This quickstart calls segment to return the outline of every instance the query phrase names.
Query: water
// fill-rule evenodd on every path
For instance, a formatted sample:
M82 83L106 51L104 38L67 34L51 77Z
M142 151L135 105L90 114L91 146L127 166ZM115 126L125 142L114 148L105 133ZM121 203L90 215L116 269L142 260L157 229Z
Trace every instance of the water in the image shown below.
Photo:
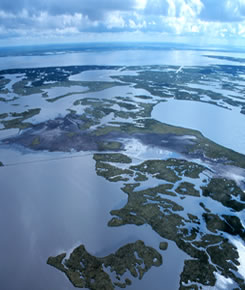
M81 158L41 162L1 168L0 180L3 190L0 199L0 227L3 234L0 241L1 249L5 249L1 254L1 289L74 289L62 275L57 275L53 269L45 264L49 256L65 251L78 243L85 243L89 250L95 251L106 244L113 234L106 231L106 225L109 218L109 210L117 200L118 194L122 199L123 195L114 186L113 195L109 197L111 186L96 176L93 163L90 156ZM6 161L8 153L15 156L15 162L33 160L32 154L23 155L9 151L1 151L1 159ZM47 154L36 154L41 159L47 159ZM14 178L14 182L10 182L10 178ZM11 274L15 273L13 280Z
M152 95L143 89L137 88L129 86L123 85L121 86L116 86L111 88L96 92L92 92L86 93L88 89L87 87L77 86L65 87L53 87L49 89L44 89L48 94L48 99L43 97L41 94L35 94L23 96L16 100L5 103L1 103L0 110L0 114L7 113L12 113L14 112L21 113L27 110L31 109L42 108L39 114L32 117L28 121L34 124L40 123L52 119L59 117L64 117L68 113L67 109L72 109L82 114L85 107L73 105L75 101L85 98L112 99L116 96L126 96L141 95L150 96ZM0 140L4 136L8 135L7 131L0 131ZM61 97L70 92L75 93L67 97ZM53 102L47 101L54 98L60 98ZM12 118L10 116L4 119L7 120ZM122 110L120 106L118 110ZM110 118L108 122L112 119Z
M137 72L131 71L111 70L89 70L81 73L70 76L69 79L71 81L95 81L93 80L101 81L114 82L114 79L110 76L134 75L133 76L137 75Z
M245 133L244 129L245 119L245 115L241 114L239 108L234 108L231 110L226 109L210 104L191 101L185 101L172 99L167 102L160 103L154 107L152 114L153 118L167 124L188 128L195 129L201 132L204 136L221 145L241 153L245 155Z
M109 213L112 208L120 208L120 204L126 203L126 195L122 192L117 184L111 183L96 175L94 162L91 155L54 153L32 153L31 151L22 153L7 149L0 149L0 158L7 166L0 169L0 183L3 190L0 196L0 227L3 235L0 240L1 254L1 289L23 289L27 290L38 289L57 289L66 290L74 288L65 276L55 269L46 264L47 258L68 251L81 244L85 244L87 250L92 254L100 256L108 255L129 242L134 242L139 239L143 239L147 246L158 248L161 238L147 226L138 227L133 225L116 228L107 227L107 223L111 217ZM183 266L185 255L171 242L162 266L155 271L151 269L145 276L144 281L135 281L138 288L147 290L151 284L153 276L157 284L161 283L163 274L171 290L175 288L179 280L178 276ZM14 182L9 181L14 178ZM171 258L176 255L176 259Z
M58 66L81 65L128 65L126 66L135 65L166 65L189 66L200 65L205 66L213 64L232 64L237 65L237 63L229 61L209 58L202 56L206 54L215 54L214 52L189 50L158 50L144 49L136 50L128 48L128 50L118 51L109 51L93 52L95 51L87 52L88 51L61 54L20 56L8 56L1 59L0 69L21 68L28 68L43 67ZM219 55L224 55L240 57L240 54L222 53L220 51Z
M127 201L127 195L120 190L121 183L111 183L96 175L94 162L91 154L77 153L63 153L35 152L18 147L0 147L0 160L7 166L0 168L1 193L0 198L0 227L2 234L0 241L1 253L1 289L11 289L37 290L50 289L69 290L74 288L66 277L60 272L46 264L47 258L65 252L70 252L78 245L85 244L87 250L92 254L100 256L108 255L127 243L142 239L147 246L151 246L158 250L159 243L164 240L148 226L139 226L130 225L114 228L107 227L107 223L111 219L110 210L121 208ZM13 68L77 65L151 65L156 64L184 66L191 66L217 64L238 64L229 61L206 58L203 54L216 54L215 52L188 50L164 50L142 49L134 50L129 48L122 50L89 51L58 54L1 57L0 69ZM156 105L152 113L152 117L165 123L199 130L207 137L220 144L245 154L245 139L244 126L245 116L239 113L239 107L228 110L210 104L169 99L169 101ZM99 92L82 93L88 88L74 87L61 87L47 90L50 99L71 92L82 92L49 104L41 94L22 97L15 101L19 106L14 108L13 103L1 103L0 112L21 112L27 108L42 108L41 113L30 120L35 123L65 115L68 108L84 110L72 104L76 100L86 97L111 99L116 96L152 95L143 89L126 86L118 86ZM163 266L148 271L142 281L135 280L129 289L158 290L164 285L168 289L177 289L186 254L179 250L173 242L169 242L168 250L161 253L163 257ZM182 158L177 154L169 151L143 145L136 140L127 140L125 153L137 163L149 158ZM103 81L111 81L110 75L137 74L131 71L102 71L89 71L69 77L71 80L88 81L98 80ZM187 197L181 201L186 210L195 204L195 210L200 200L192 197ZM217 212L223 213L223 207L217 207L219 203L203 198L210 209L214 204ZM0 132L0 139L20 132L15 129ZM17 75L13 75L7 87L11 90ZM219 52L218 55L237 56L242 55ZM111 120L110 116L102 121L107 122Z

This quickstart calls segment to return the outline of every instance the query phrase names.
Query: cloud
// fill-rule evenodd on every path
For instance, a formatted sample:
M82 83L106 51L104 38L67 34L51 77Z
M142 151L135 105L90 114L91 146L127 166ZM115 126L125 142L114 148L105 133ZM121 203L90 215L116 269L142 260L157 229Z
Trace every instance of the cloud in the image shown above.
M164 16L168 15L169 4L167 0L148 0L145 7L144 11L145 15L164 15Z
M71 14L80 13L86 15L92 19L98 19L102 17L105 12L117 10L122 11L127 11L135 8L139 3L135 0L122 0L124 1L116 0L113 1L109 0L99 0L101 1L93 0L62 0L64 1L56 0L17 0L13 1L5 0L0 0L0 10L4 11L8 13L13 13L18 14L23 10L27 11L31 15L36 15L42 12L46 12L51 15Z
M158 15L172 17L179 17L186 16L188 13L188 16L197 16L200 12L203 6L201 0L148 0L145 10L146 15Z
M140 32L146 35L152 33L158 33L162 35L176 36L180 35L185 36L209 36L225 38L226 37L243 37L245 33L244 29L245 19L245 0L99 0L29 0L0 0L0 38L13 38L17 36L23 40L27 37L48 39L58 37L62 35L78 36L83 33L93 33L97 35L101 33L122 33L117 36L118 41L123 32L127 33Z
M245 1L243 0L223 0L222 2L219 0L202 0L202 1L204 5L202 10L200 14L200 19L207 21L222 22L239 22L243 20L244 19L245 9Z

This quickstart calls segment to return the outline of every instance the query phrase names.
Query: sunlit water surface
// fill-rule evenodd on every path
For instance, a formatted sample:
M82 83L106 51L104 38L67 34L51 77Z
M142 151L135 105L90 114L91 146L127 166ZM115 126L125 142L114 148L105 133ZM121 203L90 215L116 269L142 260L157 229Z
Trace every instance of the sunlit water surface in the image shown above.
M55 269L46 264L47 258L65 252L70 252L78 245L85 244L87 250L92 254L100 256L110 254L127 243L142 239L147 245L158 249L160 241L164 240L147 226L138 227L133 225L114 228L107 227L111 210L120 208L126 204L127 197L117 184L111 183L96 175L92 154L74 153L52 153L44 152L38 153L18 147L1 147L0 152L0 160L7 166L0 168L1 193L0 198L0 227L2 234L0 241L1 253L1 288L33 290L53 289L66 290L74 288L65 276ZM187 66L233 63L228 61L205 58L202 54L215 54L210 52L190 51L173 51L130 50L124 51L70 53L61 55L31 56L22 56L1 58L1 69L28 67L78 65L148 65L157 64ZM170 100L155 106L151 117L166 123L199 130L207 137L220 144L245 154L244 116L235 109L231 111L208 104L193 102ZM186 254L179 250L174 243L169 242L168 250L163 253L163 265L148 272L142 281L135 280L131 289L162 289L163 282L166 289L177 289ZM33 117L32 121L36 123L65 114L67 108L73 108L73 102L77 99L84 97L83 93L59 100L54 103L48 103L40 97L26 96L20 100L16 112L21 112L27 103L32 107L42 107L40 115ZM179 157L171 153L129 142L126 147L128 154L135 158L135 162L149 158ZM116 87L98 93L86 94L87 97L111 98L116 95L139 94L147 95L146 91L129 87ZM88 72L72 76L71 80L89 81L94 79L104 81L111 81L112 71ZM19 132L14 129L0 132L0 139ZM0 112L12 112L13 108L8 104L2 104ZM60 88L48 90L49 97L58 97ZM227 290L229 282L220 279L220 285L224 284ZM74 87L70 90L78 91L87 89ZM222 53L224 55L241 56L236 54ZM10 90L15 78L8 85Z

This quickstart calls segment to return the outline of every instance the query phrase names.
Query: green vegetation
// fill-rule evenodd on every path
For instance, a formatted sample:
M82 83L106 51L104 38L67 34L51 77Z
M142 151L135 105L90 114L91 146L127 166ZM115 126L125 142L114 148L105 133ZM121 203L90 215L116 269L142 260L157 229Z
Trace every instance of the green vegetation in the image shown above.
M153 175L154 175L155 178L162 179L171 182L176 182L181 179L180 178L179 176L184 176L192 178L198 178L200 173L204 171L206 169L205 167L195 163L186 161L187 160L182 160L171 158L172 159L162 160L148 160L136 166L131 166L130 169Z
M12 97L11 99L7 98L0 97L0 102L8 103L12 102L19 99L17 98L19 97Z
M115 86L111 84L119 85L123 85L121 83L113 82L97 82L96 81L94 85L93 82L89 82L69 81L69 76L80 73L84 71L90 70L105 69L117 69L120 67L112 66L69 66L65 67L56 67L32 68L16 69L0 70L0 88L6 85L9 81L1 76L5 74L23 74L24 77L13 85L13 89L15 94L20 95L43 94L43 90L49 89L55 87L87 86L88 88L88 92L92 92ZM1 93L7 93L7 89L6 91L1 90ZM68 95L61 96L61 97L70 96ZM59 99L54 98L53 102L54 101ZM44 95L45 98L45 92Z
M21 96L25 96L35 94L42 94L42 88L34 87L33 86L27 87L28 81L29 80L21 80L13 84L13 92L17 95Z
M165 148L170 148L175 147L178 152L188 155L191 158L200 158L214 160L217 162L221 162L240 167L245 168L245 156L234 151L219 145L206 138L199 132L195 130L167 125L152 119L140 119L136 124L128 123L121 123L121 127L115 126L108 126L98 127L90 133L97 136L101 136L114 133L127 135L130 139L134 137L141 140L148 145L163 146L162 140L165 140ZM192 142L186 144L175 139L176 136L194 136L195 138ZM147 136L151 136L151 138L147 138Z
M55 132L53 135L54 140L46 138L45 129L41 135L35 136L35 130L32 131L32 138L23 135L17 138L13 141L18 143L18 139L26 146L32 147L33 136L38 137L42 140L40 146L35 146L36 150L44 149L49 150L69 151L71 146L76 150L89 150L88 145L83 145L84 134L91 139L91 150L106 151L119 151L124 149L123 139L137 139L141 142L147 145L160 147L165 149L172 150L185 155L190 158L198 158L204 160L210 159L213 162L221 162L240 167L245 168L245 157L242 155L214 143L206 138L198 131L168 125L149 118L153 107L159 101L143 102L137 102L134 97L126 97L116 96L112 99L86 98L74 102L74 106L83 106L84 110L83 114L77 116L74 109L69 115L69 120L77 124L77 127L71 124L69 128L63 124L58 119L57 124L60 124L60 130L59 143ZM139 79L145 82L146 76L150 78L150 83L154 88L154 82L158 82L163 78L165 82L172 82L173 75L167 69L165 73L164 67L153 66L152 69L160 70L158 71L141 73ZM43 82L42 87L83 85L77 82L68 81L69 72L63 73L57 68L50 69L55 76L59 76L63 81L45 85ZM29 127L33 127L31 123L23 122L25 118L15 116L15 119L1 121L6 129L13 128L18 128L23 129ZM189 80L190 75L195 75L196 81L199 81L204 72L199 68L186 68L183 75L178 76L178 82L183 83ZM82 84L88 86L90 90L98 91L112 85L121 85L121 83L113 82L89 82ZM23 70L30 78L39 73L27 70ZM191 136L192 138L187 142L177 138L184 136ZM75 68L69 67L70 73L87 68ZM52 135L52 128L56 129L52 122L52 127L47 129ZM38 72L45 78L45 69ZM108 121L101 124L101 120L108 117ZM119 122L116 118L123 118L126 122ZM139 67L130 67L131 70L139 70ZM119 78L132 77L134 80L134 76L120 76ZM40 86L36 84L31 86L36 89ZM171 67L175 75L176 67ZM139 180L146 177L139 175ZM66 122L66 116L63 121ZM193 74L198 71L197 75ZM16 84L20 85L18 81ZM80 132L76 130L79 128Z
M106 154L102 153L104 154L95 154L93 155L93 159L96 161L106 162L121 163L128 163L128 164L132 162L131 158L123 154L119 153L110 153Z
M168 243L166 242L161 242L159 246L159 248L163 251L167 250L168 246Z
M98 121L112 113L115 119L117 116L118 118L127 119L131 118L136 119L140 117L150 117L152 110L154 106L157 102L151 103L132 102L132 100L125 99L122 101L120 97L116 97L113 99L104 99L86 98L74 101L74 106L86 106L85 110L85 116L93 119Z
M74 135L75 137L77 133L75 132L68 132L66 135L70 138L74 137Z
M121 123L121 127L115 126L107 126L96 128L96 130L92 133L98 136L104 135L113 132L119 132L126 133L130 135L142 133L147 134L147 133L163 135L171 134L176 135L189 135L194 136L198 138L204 138L201 133L195 130L182 128L169 125L165 124L162 123L153 119L141 119L135 124Z
M204 213L203 216L207 225L207 227L211 232L216 233L218 232L216 231L221 231L226 232L232 235L239 235L244 241L245 235L245 233L242 225L238 217L235 216L223 215L220 217L217 215L209 213Z
M245 194L236 184L233 180L229 180L224 178L213 178L210 182L206 187L202 187L204 197L205 196L207 196L222 203L225 206L233 209L236 211L240 211L244 209L245 207ZM238 200L236 199L234 198L239 198ZM239 201L240 198L241 201Z
M153 98L152 97L143 95L137 95L133 97L141 99L145 100L149 100Z
M128 174L128 175L132 175L134 173L130 170L126 169L121 169L110 164L99 161L97 161L96 164L96 172L99 176L103 176L105 178L110 181L116 182L117 181L127 181L130 179L122 177L121 175Z
M24 129L32 126L32 124L27 122L22 122L34 116L39 114L41 110L41 109L36 108L38 109L32 109L25 111L21 113L8 113L15 119L7 120L3 120L2 123L4 125L5 129L9 129L14 128Z
M215 270L216 270L214 266L199 260L194 260L190 259L192 260L185 260L184 264L184 268L181 274L181 279L182 283L189 284L189 281L197 283L200 283L201 285L210 286L215 286L216 280L215 275L214 277ZM195 284L188 287L189 286L185 287L186 286L181 285L180 290L185 289L200 289Z
M11 81L2 77L0 77L0 93L3 94L7 94L8 92L8 90L6 89L4 89L6 85Z
M68 97L74 95L89 94L87 93L98 92L107 89L117 86L122 86L122 84L118 82L96 82L88 81L90 82L78 81L71 81L64 83L63 81L62 86L70 87L71 86L81 86L81 91L79 92L75 92L69 93L52 98L48 98L47 101L50 102L55 102L63 98ZM84 86L85 88L87 87L88 89L84 91ZM59 86L56 83L55 87ZM44 88L48 89L47 88L46 85Z
M215 82L222 83L222 88L231 90L238 89L235 85L231 84L232 80L236 81L239 80L239 72L241 72L241 66L209 66L208 68L198 67L183 67L180 72L176 73L180 66L161 66L141 67L135 67L127 68L139 73L136 75L127 75L113 76L114 80L119 80L128 83L133 84L135 88L145 89L147 91L153 96L159 97L166 99L173 97L179 100L188 100L206 102L218 106L225 107L227 106L219 104L221 100L226 104L234 106L242 106L245 104L238 99L236 100L230 98L208 88L209 82ZM211 100L203 101L201 97L205 95ZM223 75L224 76L231 81L229 82L222 79ZM194 87L188 85L193 83L197 86ZM240 92L242 95L242 91L240 88ZM218 57L214 56L214 58L220 58ZM241 113L243 113L242 109Z
M123 147L122 143L114 141L102 141L97 143L98 145L98 150L101 151L118 151L122 149Z
M8 117L8 113L4 113L0 114L0 119L4 119Z
M134 243L128 244L122 247L113 254L102 258L95 257L88 253L83 245L79 246L73 251L68 259L65 259L66 255L65 253L59 255L55 257L49 257L47 263L52 266L65 273L74 286L80 288L87 288L96 290L100 289L105 290L115 289L116 286L123 288L131 284L131 280L128 278L122 278L125 273L128 276L127 270L134 278L142 279L145 273L149 271L153 266L157 267L162 264L162 257L155 249L146 246L143 242L139 240ZM114 283L111 279L108 271L116 273L116 280ZM104 271L106 267L107 271Z
M132 169L140 172L149 174L154 175L155 178L165 180L173 183L179 180L181 180L171 168L170 169L168 163L164 160L149 160L147 161L146 161L137 166L131 166L130 168Z
M33 137L32 146L39 145L40 143L40 138L39 137L35 137L34 139Z
M238 235L243 239L245 238L244 229L238 217L231 215L224 215L220 216L212 213L205 207L203 203L200 203L200 213L204 208L205 212L200 219L191 213L191 206L187 213L188 218L183 215L184 211L188 210L183 208L180 203L179 195L190 195L198 199L203 193L204 197L206 186L202 188L201 192L197 191L192 183L184 181L185 177L196 179L199 177L200 173L207 169L203 166L189 161L171 158L166 160L148 160L138 165L130 166L129 162L127 168L121 169L114 166L108 170L108 162L112 161L114 157L107 156L108 160L103 159L102 163L98 157L95 158L96 162L100 166L98 174L105 171L105 178L113 181L114 175L119 173L116 181L120 181L124 178L124 183L121 189L127 194L128 198L127 204L122 208L111 211L112 218L107 225L114 227L132 224L140 226L146 224L150 225L152 229L165 239L170 240L175 242L179 249L183 251L191 257L184 262L184 266L181 276L179 289L199 289L197 283L207 286L213 287L216 282L215 272L219 269L222 275L235 281L241 287L245 287L244 282L236 274L238 262L238 254L236 248L226 239L221 234L226 233L233 235ZM233 181L227 181L219 187L215 185L217 181L214 177L207 185L208 189L216 188L215 192L219 199L218 201L227 206L225 202L227 198L232 199L232 196L243 199L242 193ZM151 187L141 190L137 190L141 184L132 182L132 177L137 176L138 173L145 177L148 175L157 179L170 182ZM159 246L160 250L167 250L167 242L161 242ZM174 183L184 178L174 191ZM212 234L208 234L204 231L206 227Z
M198 192L194 187L194 185L188 182L183 182L177 187L176 192L180 194L185 195L200 196L199 190Z
M147 176L141 173L137 172L136 173L136 178L135 176L134 181L138 182L145 181L149 178L145 177Z
M165 101L171 97L181 100L205 102L224 107L228 105L240 107L241 113L245 112L243 89L234 84L235 76L238 81L241 68L231 66L185 67L178 71L179 67L167 66L131 67L125 70L138 71L137 75L125 75L113 76L114 81L106 82L92 81L69 81L70 76L87 70L112 69L112 67L76 66L63 68L62 67L1 71L0 75L21 73L25 76L13 85L13 92L19 97L38 93L48 102L55 102L62 98L68 98L73 95L83 95L80 100L75 101L66 116L47 121L34 126L26 120L40 113L40 109L32 109L19 113L0 113L0 121L5 129L16 128L31 128L15 137L6 139L6 143L17 143L35 150L66 151L72 150L94 152L96 174L111 182L119 182L121 189L128 197L127 203L121 208L112 210L108 225L112 227L127 225L148 225L162 238L173 242L189 256L185 261L181 275L179 289L199 289L203 286L212 287L216 284L216 271L237 283L241 289L245 288L244 283L237 274L238 258L237 249L223 235L225 233L245 239L244 228L236 213L245 209L245 194L234 181L222 178L218 164L229 169L230 165L245 168L245 156L223 147L207 139L199 131L168 125L151 119L152 108L160 101ZM67 259L65 253L48 259L48 263L63 272L76 287L95 289L113 289L118 286L124 288L132 283L128 276L141 278L153 266L160 266L163 258L157 251L144 245L141 240L135 243L125 245L113 254L103 258L94 256L88 253L83 245L77 247ZM144 160L137 163L127 156L126 143L135 139L143 145L177 153L182 159L177 158ZM84 95L124 85L144 89L152 94L151 96L126 93L125 96L114 96L110 98L89 98ZM242 97L230 97L205 88L209 82L219 83L223 89L240 92ZM17 97L11 98L10 92L3 88L9 81L0 76L1 102L13 102ZM48 89L57 88L71 88L70 92L53 97L49 97ZM226 214L217 214L214 208L209 208L214 201L225 207ZM202 173L207 174L207 180L200 190L194 184ZM166 251L169 243L164 241L159 244L159 250ZM209 166L213 170L191 161L195 159ZM224 75L229 81L221 80ZM116 273L116 281L111 279ZM71 91L76 85L76 92Z

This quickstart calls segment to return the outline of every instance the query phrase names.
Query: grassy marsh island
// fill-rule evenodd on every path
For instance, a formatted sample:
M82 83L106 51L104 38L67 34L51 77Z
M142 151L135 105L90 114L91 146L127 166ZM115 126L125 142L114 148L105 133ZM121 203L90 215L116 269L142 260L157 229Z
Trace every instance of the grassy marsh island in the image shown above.
M102 258L93 256L87 252L84 245L79 246L73 251L68 259L65 258L67 254L63 253L55 257L50 257L47 262L50 265L65 273L68 278L75 287L83 288L108 290L111 289L115 289L115 286L122 288L126 288L127 285L131 285L133 283L130 279L135 278L142 279L145 273L149 271L153 266L158 268L162 263L162 256L154 249L145 245L144 242L139 240L134 243L127 244L119 249L114 253ZM115 280L113 281L108 273L112 273L115 272Z

